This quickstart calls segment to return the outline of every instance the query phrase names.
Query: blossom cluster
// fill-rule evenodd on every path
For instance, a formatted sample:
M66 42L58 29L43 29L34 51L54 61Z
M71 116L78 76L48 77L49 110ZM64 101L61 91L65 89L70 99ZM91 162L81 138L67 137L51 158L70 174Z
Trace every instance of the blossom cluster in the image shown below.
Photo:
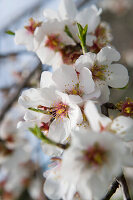
M18 127L22 130L29 128L34 134L42 140L42 147L45 153L51 157L51 167L45 174L46 180L44 186L44 193L51 199L73 200L78 199L86 200L93 199L99 200L103 198L114 178L121 174L124 166L133 167L133 156L128 144L133 138L132 130L133 126L133 121L131 117L133 110L132 102L128 101L124 111L120 111L120 115L112 119L102 114L100 108L101 106L109 101L110 93L110 88L123 88L128 85L129 78L127 68L118 62L120 59L120 54L111 44L112 37L109 26L106 22L102 22L100 17L102 10L93 5L82 10L78 11L73 0L61 0L59 8L57 12L45 8L44 13L45 21L37 21L31 18L28 25L15 33L15 43L25 45L28 50L35 52L43 64L52 65L52 72L46 71L41 73L40 88L33 88L23 91L19 98L19 102L26 110L24 121L19 122ZM121 103L121 108L123 108L124 103ZM129 115L123 115L126 111Z
M0 199L6 200L10 200L19 199L19 198L23 193L26 189L28 191L30 196L35 200L40 200L41 192L41 184L42 186L41 179L37 176L35 177L34 175L37 170L40 166L39 167L40 163L36 163L36 161L32 159L33 155L33 150L35 151L34 147L30 143L28 139L25 135L21 130L17 130L16 125L17 122L22 118L23 112L20 106L16 105L15 105L12 110L8 113L6 117L1 124L0 131ZM14 115L15 112L15 117Z

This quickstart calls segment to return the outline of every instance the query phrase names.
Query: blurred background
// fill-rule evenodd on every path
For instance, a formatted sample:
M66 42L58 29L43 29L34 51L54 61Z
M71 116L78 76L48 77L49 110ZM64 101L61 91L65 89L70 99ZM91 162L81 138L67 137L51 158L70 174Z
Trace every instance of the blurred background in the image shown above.
M0 76L0 200L43 200L47 199L43 193L43 185L44 181L43 172L48 168L49 162L49 158L42 152L39 141L29 132L21 132L16 129L17 122L23 118L24 112L22 108L17 104L17 100L23 90L32 87L38 87L41 73L44 70L50 70L50 67L41 64L35 54L27 51L24 47L15 45L14 40L14 36L8 35L4 31L10 30L14 31L26 25L29 18L34 17L40 20L43 18L43 10L45 7L57 10L60 0L22 0L24 1L16 0L1 0L0 3ZM111 89L111 97L110 102L116 103L125 97L129 97L133 98L133 0L77 0L76 3L79 9L92 4L95 4L103 9L102 20L110 24L112 30L113 40L112 45L114 45L121 55L121 63L125 65L128 69L130 77L129 87L123 90L118 89L116 90ZM127 175L130 187L130 191L133 192L133 171L127 168L125 172ZM121 198L121 194L118 190L116 197Z

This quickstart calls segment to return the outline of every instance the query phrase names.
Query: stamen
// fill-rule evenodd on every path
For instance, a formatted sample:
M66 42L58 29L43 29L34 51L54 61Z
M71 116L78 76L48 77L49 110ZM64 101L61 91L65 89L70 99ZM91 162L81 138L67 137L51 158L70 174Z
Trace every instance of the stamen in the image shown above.
M101 146L97 143L94 144L94 145L90 147L85 151L83 152L84 154L84 159L87 163L88 164L91 166L98 167L102 166L106 161L107 156L105 155L107 155L107 151Z
M36 21L32 18L30 18L29 21L29 25L24 27L29 33L34 34L34 32L36 28L41 26L42 22L38 22Z
M99 80L105 80L106 79L105 74L106 70L108 66L104 65L99 66L95 64L90 70L91 70L94 81L95 80L101 79Z

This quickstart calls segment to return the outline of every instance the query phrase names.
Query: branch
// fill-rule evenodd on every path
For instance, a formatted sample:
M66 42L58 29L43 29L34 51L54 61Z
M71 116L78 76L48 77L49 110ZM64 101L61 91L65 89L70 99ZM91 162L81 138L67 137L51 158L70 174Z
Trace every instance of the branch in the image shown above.
M102 114L103 114L108 117L109 117L108 107L104 106L106 105L104 103L101 107L101 110Z
M116 179L112 184L112 185L106 195L102 200L109 200L113 195L119 187L120 184L122 187L125 199L126 200L131 200L131 199L128 188L126 180L123 173L122 172L121 176L117 177Z
M117 179L120 184L122 187L123 193L126 200L131 200L131 199L128 187L124 174L123 174Z
M22 51L15 52L11 52L4 54L0 54L0 59L6 58L12 56L16 56L22 54L28 53L29 54L33 54L33 52L29 52L25 50L20 50Z
M9 110L13 104L17 99L22 89L26 86L29 81L37 71L40 67L42 65L40 61L39 63L29 74L18 87L17 91L13 95L5 105L1 111L0 114L0 121L2 121L7 111L9 111Z
M105 196L102 200L109 200L113 195L119 187L119 184L117 180L115 180L112 184L109 190Z

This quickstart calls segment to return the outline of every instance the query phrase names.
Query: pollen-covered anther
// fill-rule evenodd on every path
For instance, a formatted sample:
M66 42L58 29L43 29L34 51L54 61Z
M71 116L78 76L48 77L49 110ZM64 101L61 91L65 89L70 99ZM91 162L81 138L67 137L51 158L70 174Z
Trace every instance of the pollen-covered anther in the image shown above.
M125 116L129 116L132 117L133 115L133 100L130 98L126 98L126 100L124 101L120 101L120 102L116 104L116 106L121 113L121 114Z
M106 161L107 157L107 151L101 146L97 143L93 144L95 145L89 147L88 149L83 152L84 154L84 159L87 163L89 165L93 167L93 166L96 167L102 166Z
M69 106L61 102L62 103L54 104L52 110L51 111L52 117L56 119L59 118L63 119L63 117L68 117L68 112Z
M29 25L24 27L29 33L34 34L34 32L36 28L41 26L42 22L38 22L36 21L32 18L30 18L29 21Z
M70 95L78 95L82 97L83 96L83 92L79 87L79 83L72 86L74 87L70 90L67 90L66 88L65 92Z
M50 34L52 35L48 35L47 38L46 43L45 41L45 46L50 48L51 50L56 51L60 51L64 46L64 45L61 41L59 34Z
M104 65L99 66L95 64L90 70L91 70L93 79L96 80L100 80L98 79L102 80L105 80L106 79L105 74L107 67L108 66Z

